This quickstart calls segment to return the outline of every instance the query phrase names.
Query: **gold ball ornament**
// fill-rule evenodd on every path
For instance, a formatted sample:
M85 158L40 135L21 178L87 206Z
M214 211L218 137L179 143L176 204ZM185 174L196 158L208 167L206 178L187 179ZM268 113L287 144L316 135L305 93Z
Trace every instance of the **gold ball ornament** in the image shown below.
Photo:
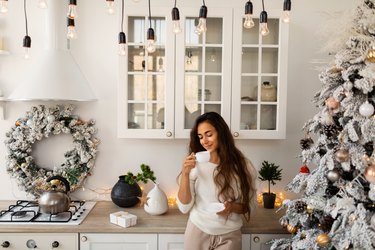
M347 162L349 159L349 151L346 149L340 149L335 153L335 157L338 162Z
M364 172L364 175L367 181L369 181L369 182L374 184L375 182L375 165L371 165L367 167L366 168Z
M312 214L314 211L314 207L312 205L308 204L306 208L306 212L310 214Z
M327 234L323 233L321 234L319 234L316 239L316 241L320 247L324 247L328 245L330 241L330 237Z
M298 229L298 228L294 226L289 224L287 227L287 231L292 234L293 234L297 233Z
M375 46L373 46L372 49L369 50L367 54L367 61L374 63L375 63Z
M340 102L338 101L333 97L329 97L325 102L328 108L332 110L338 109L340 106Z

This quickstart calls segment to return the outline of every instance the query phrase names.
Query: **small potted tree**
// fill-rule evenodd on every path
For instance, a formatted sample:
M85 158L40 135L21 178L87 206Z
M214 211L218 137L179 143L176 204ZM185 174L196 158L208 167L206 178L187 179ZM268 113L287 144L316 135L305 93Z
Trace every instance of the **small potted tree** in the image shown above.
M268 161L264 161L263 160L261 169L259 171L259 176L258 178L262 181L268 181L268 191L267 193L263 193L263 204L264 208L269 208L273 210L276 197L276 194L272 193L271 192L271 184L275 186L275 181L280 181L282 176L281 173L282 169L279 169L279 166L274 164L275 163L269 163Z

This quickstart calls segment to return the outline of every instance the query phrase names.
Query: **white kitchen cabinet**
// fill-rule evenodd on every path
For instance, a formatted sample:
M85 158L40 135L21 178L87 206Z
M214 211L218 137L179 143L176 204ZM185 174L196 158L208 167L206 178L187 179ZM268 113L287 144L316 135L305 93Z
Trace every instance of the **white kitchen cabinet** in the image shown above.
M271 244L266 244L269 242L274 239L282 238L286 238L290 237L290 235L284 234L251 234L251 244L250 242L251 248L249 249L254 250L269 250L271 246Z
M57 249L62 250L78 250L78 234L72 233L0 233L0 248L7 249L33 249L35 248L43 250Z
M158 250L157 239L157 234L131 234L127 233L122 234L88 233L80 233L80 250L105 250L103 249L118 250L130 249L133 250Z
M264 37L259 34L259 19L255 19L256 26L249 30L243 28L244 12L243 7L228 7L224 1L217 1L214 6L208 5L207 32L197 35L195 28L201 2L193 0L195 7L191 8L192 2L179 4L182 33L176 35L172 32L171 7L156 1L157 7L152 7L152 26L155 30L157 47L156 52L150 54L145 50L146 32L149 24L142 4L129 3L129 7L125 10L128 39L128 56L121 59L118 99L118 133L121 138L189 138L190 130L195 120L199 115L208 111L215 111L221 114L230 127L235 139L285 139L288 35L288 25L280 22L281 10L268 9L268 22L270 34ZM254 12L254 16L259 16L259 12Z

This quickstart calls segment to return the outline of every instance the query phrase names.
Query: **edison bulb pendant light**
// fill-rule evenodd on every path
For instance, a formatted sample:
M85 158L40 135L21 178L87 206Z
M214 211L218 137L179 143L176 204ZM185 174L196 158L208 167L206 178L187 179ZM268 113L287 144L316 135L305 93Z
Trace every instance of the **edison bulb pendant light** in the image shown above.
M252 17L253 13L253 5L251 1L249 0L245 5L245 19L243 24L244 28L249 29L255 26L255 24Z
M177 34L181 32L180 19L179 11L178 8L174 7L172 10L172 15L173 31L176 35Z
M206 21L207 15L207 8L204 4L202 7L201 5L199 16L199 21L197 26L196 27L195 33L199 35L207 31Z
M265 36L269 34L269 31L267 23L268 16L266 11L262 11L260 15L260 34L263 36Z
M152 53L156 51L154 36L154 30L151 28L149 28L147 34L147 43L146 48L148 52L148 53Z

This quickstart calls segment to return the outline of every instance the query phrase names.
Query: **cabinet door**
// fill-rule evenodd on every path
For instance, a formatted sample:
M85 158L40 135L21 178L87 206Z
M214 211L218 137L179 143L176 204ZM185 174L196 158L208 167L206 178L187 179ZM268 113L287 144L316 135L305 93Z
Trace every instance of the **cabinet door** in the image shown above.
M203 113L210 111L219 112L230 125L230 103L231 81L231 58L232 34L231 30L232 24L232 11L227 9L210 7L210 14L207 18L207 32L198 35L195 31L197 12L199 10L184 7L180 17L183 28L183 32L176 37L176 81L175 134L177 138L187 138L196 118Z
M270 33L266 36L262 36L260 33L259 19L254 18L255 26L250 29L245 29L243 25L243 10L235 10L233 29L233 33L238 35L233 37L233 69L232 92L232 117L231 128L234 136L238 138L273 139L280 139L285 138L286 106L287 53L288 25L283 23L279 18L281 15L281 11L268 10L268 26ZM256 12L254 16L260 16Z
M99 234L90 233L86 234L80 234L80 250L104 250L102 249L119 250L127 249L136 250L157 250L157 234Z
M182 234L160 234L158 235L159 241L159 245L158 243L159 248L157 249L162 250L184 250L184 235Z
M136 8L130 8L126 10L125 24L127 37L127 55L124 57L120 57L120 78L118 92L118 131L119 137L128 138L173 138L174 122L174 37L171 31L172 27L169 13L171 9L153 7L152 11L151 26L154 30L155 36L156 52L149 53L146 48L147 42L147 31L150 26L150 21L146 15L146 6L139 6Z
M291 237L289 235L281 234L252 234L251 237L251 250L269 250L271 246L271 244L266 244L269 242L274 239Z

